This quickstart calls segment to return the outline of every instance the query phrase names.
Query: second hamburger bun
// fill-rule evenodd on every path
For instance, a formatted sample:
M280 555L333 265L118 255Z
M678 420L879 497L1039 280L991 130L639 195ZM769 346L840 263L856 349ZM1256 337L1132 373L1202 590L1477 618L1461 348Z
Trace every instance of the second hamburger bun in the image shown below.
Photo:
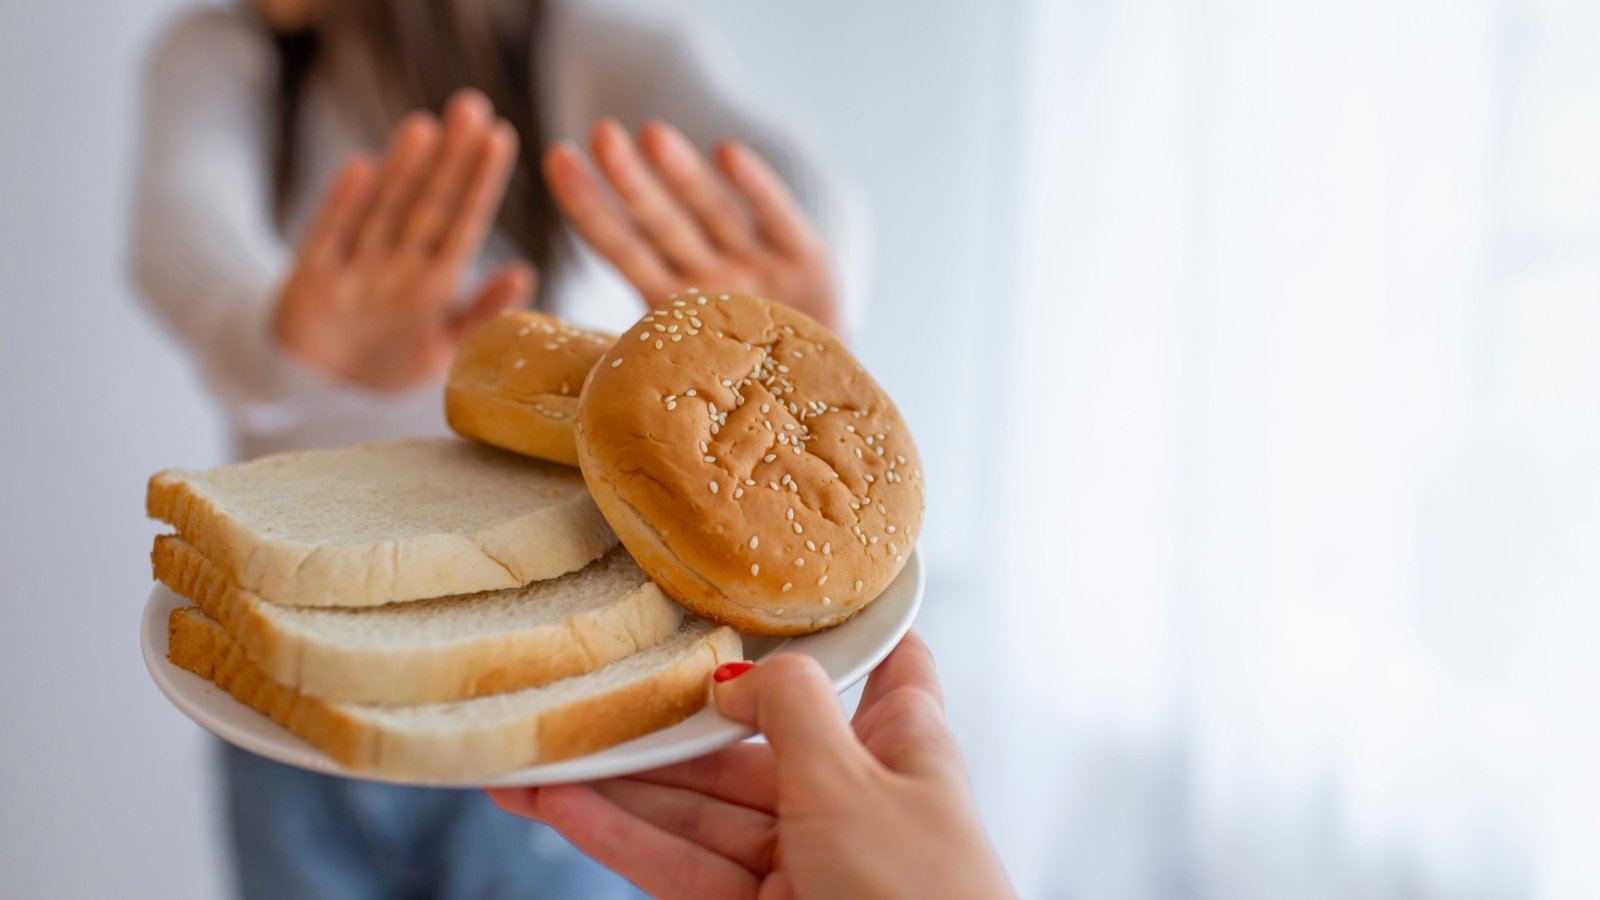
M579 391L587 374L615 338L608 334L577 328L553 316L526 310L505 313L479 326L466 336L453 363L445 391L446 418L451 428L463 436L524 455L575 466L578 462L572 437Z
M619 339L594 368L579 400L577 450L585 480L602 512L632 555L668 594L694 613L754 635L798 635L839 624L856 614L882 591L903 567L922 524L923 482L917 449L896 407L828 329L794 309L749 296L690 293L649 314Z

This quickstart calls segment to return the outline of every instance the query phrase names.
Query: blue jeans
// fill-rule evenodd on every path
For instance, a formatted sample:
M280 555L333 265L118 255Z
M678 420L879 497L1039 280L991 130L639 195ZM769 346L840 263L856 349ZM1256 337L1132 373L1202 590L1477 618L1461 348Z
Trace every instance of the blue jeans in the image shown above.
M400 787L327 776L282 765L228 745L222 745L227 815L238 887L245 900L384 900L388 899L495 900L502 898L642 898L629 883L584 856L550 828L502 812L481 791Z

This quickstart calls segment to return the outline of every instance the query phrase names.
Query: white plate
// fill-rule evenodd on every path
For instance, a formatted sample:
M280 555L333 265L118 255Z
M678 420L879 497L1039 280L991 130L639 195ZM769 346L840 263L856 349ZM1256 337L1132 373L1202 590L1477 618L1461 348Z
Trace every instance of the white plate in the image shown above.
M239 702L207 680L169 663L167 656L167 626L170 610L189 603L158 583L147 603L141 626L141 643L145 663L158 687L172 703L203 728L234 745L285 764L321 773L371 779L377 776L349 771L303 740ZM801 652L819 661L840 693L862 680L883 659L909 629L923 598L924 574L920 556L915 551L899 576L874 602L847 623L821 633L788 639L745 638L745 655L758 661L779 652ZM454 786L534 785L594 780L642 771L704 755L752 736L754 730L725 719L710 707L674 726L585 756L465 782L438 782Z

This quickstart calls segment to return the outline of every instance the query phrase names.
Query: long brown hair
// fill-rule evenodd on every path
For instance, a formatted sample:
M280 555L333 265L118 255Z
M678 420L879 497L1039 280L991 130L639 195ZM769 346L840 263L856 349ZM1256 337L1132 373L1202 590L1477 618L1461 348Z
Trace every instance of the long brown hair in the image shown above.
M539 154L544 142L539 92L534 82L544 9L541 0L337 0L329 5L341 28L353 29L356 42L367 51L383 112L390 122L417 108L439 112L452 93L469 86L482 92L518 133L521 149L497 222L497 229L544 275L560 263L565 250L560 215L539 170ZM280 62L273 172L275 212L280 223L296 185L300 113L306 80L327 42L323 24L303 31L274 34Z

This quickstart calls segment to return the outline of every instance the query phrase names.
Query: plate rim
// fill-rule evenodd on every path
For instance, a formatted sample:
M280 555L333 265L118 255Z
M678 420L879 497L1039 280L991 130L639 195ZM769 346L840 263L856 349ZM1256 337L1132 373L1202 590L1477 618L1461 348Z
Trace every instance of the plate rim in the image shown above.
M701 756L757 735L756 729L723 719L711 705L673 726L586 755L478 778L440 781L389 778L380 774L347 770L320 750L267 717L248 708L207 679L179 667L167 660L167 620L171 609L193 604L157 581L150 592L140 618L141 654L150 677L167 701L200 728L235 746L292 767L327 775L400 785L458 788L525 786L598 780L669 765ZM912 627L923 602L927 576L919 547L913 549L900 573L878 598L844 624L815 634L780 639L759 655L758 662L781 652L800 652L822 662L837 693L842 694L860 682L882 661ZM902 610L885 625L885 639L875 642L870 651L846 662L818 658L845 634L876 618L868 613L894 608L879 605L909 578ZM258 720L251 727L213 716L205 707L218 696ZM689 728L700 731L692 737L674 740L672 733ZM640 766L638 754L647 754L648 761Z

